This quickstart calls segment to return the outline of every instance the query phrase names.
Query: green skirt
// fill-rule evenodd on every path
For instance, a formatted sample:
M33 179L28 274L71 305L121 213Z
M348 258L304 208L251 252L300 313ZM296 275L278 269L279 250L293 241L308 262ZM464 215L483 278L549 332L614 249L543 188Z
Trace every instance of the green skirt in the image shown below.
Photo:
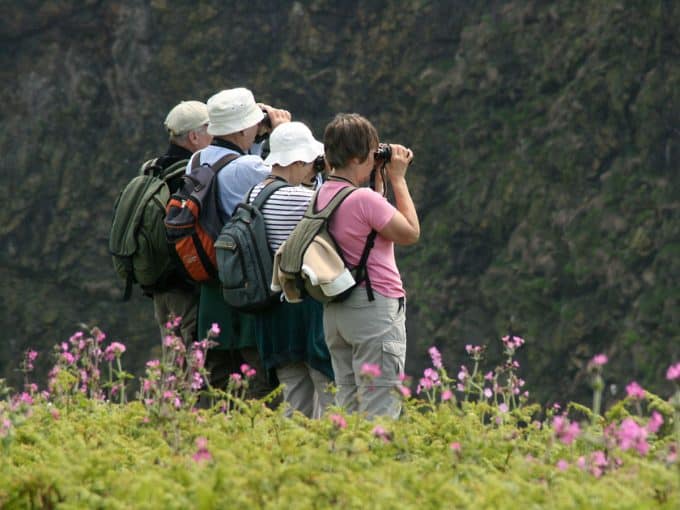
M334 378L329 352L325 342L323 326L323 308L321 304L307 296L303 302L293 304L286 302L279 303L256 316L255 333L258 350L264 366L268 371L292 362L303 362L325 374L332 379Z
M228 306L223 300L220 284L203 284L201 287L198 311L198 328L199 338L205 338L213 323L217 323L220 329L220 335L214 340L220 344L214 348L224 350L233 349L241 349L249 347L255 348L255 316L239 312Z

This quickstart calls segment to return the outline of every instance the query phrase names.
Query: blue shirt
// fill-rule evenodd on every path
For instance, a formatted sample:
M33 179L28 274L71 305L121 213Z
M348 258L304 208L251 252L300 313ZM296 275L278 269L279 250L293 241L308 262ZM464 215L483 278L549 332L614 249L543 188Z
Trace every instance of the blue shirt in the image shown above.
M248 191L267 177L271 172L271 168L265 164L260 156L255 154L246 154L231 162L218 173L217 180L218 201L225 218L230 217L236 206L243 201ZM235 151L227 148L210 145L198 152L199 163L213 164L227 154L239 154ZM187 166L186 174L191 173L191 160ZM251 150L255 149L259 151L260 147L256 145Z

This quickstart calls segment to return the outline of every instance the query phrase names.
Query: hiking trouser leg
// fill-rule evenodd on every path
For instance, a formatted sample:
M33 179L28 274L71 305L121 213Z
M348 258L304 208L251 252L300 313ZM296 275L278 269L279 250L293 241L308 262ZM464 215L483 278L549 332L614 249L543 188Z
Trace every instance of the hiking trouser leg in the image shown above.
M340 311L339 304L329 304L324 307L323 321L326 343L330 353L332 366L335 377L336 392L335 399L336 405L344 409L348 412L358 411L357 392L358 388L356 384L355 379L352 362L352 346L342 337L338 328L338 316Z
M338 335L345 339L352 349L351 362L351 370L357 390L358 410L366 412L369 417L381 415L397 418L401 410L401 400L395 391L404 369L406 350L405 309L403 301L395 298L388 298L374 292L375 301L369 301L365 291L357 290L343 303L331 304L326 308L335 310ZM363 365L368 363L379 366L380 376L373 378L361 374Z
M154 315L160 330L162 339L167 333L165 326L171 315L177 317L181 317L180 330L185 346L197 340L197 325L198 303L199 295L197 291L175 290L176 289L163 292L157 292L153 294L154 310Z
M323 415L328 407L334 403L334 395L329 390L329 384L333 382L326 374L307 365L309 376L314 386L314 409L311 417L317 419Z
M313 415L315 395L313 382L309 375L308 369L304 362L293 362L276 368L276 373L280 383L285 385L283 391L283 399L290 405L286 411L286 416L291 416L294 411L299 411L310 419Z

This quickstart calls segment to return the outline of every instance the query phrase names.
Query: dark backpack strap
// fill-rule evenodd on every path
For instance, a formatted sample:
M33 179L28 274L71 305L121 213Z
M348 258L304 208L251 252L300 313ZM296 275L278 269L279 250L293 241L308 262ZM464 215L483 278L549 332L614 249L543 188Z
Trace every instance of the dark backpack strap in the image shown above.
M325 219L329 219L342 202L353 192L358 188L351 186L345 186L336 193L324 208L317 211L316 206L319 191L317 190L310 201L308 208L305 214L305 217L315 217Z
M170 165L159 173L158 177L167 182L186 173L187 159L182 159L184 160L179 160L174 163Z
M366 289L369 302L375 300L372 287L367 269L367 262L370 252L374 245L377 234L376 230L372 229L368 236L359 262L356 267L357 271L357 282L366 281Z
M191 169L192 171L200 166L200 151L198 151L192 156L191 161Z
M216 161L215 163L211 165L214 172L217 173L231 162L236 159L242 155L231 153L229 153Z
M156 168L159 172L162 170L158 163L158 158L154 158L149 160L142 164L141 169L140 167L139 175L147 175L154 176L156 173Z
M256 208L261 209L269 198L278 190L290 185L286 182L278 180L274 180L264 186L255 199L252 204ZM248 193L246 203L250 202L250 197L254 188L254 186Z
M128 256L129 257L125 257L124 262L126 269L127 274L124 293L122 301L126 302L131 298L133 283L134 283L133 270L132 258Z

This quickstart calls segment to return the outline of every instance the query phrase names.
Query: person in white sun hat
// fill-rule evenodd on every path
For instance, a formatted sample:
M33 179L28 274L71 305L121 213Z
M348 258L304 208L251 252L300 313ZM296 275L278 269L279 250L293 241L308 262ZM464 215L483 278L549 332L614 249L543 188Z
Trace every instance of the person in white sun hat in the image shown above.
M256 316L255 336L260 356L272 382L275 378L284 385L283 398L288 405L287 414L298 411L311 418L319 418L334 398L327 390L334 377L329 354L325 341L322 323L323 309L319 302L308 297L301 303L295 304L280 302ZM285 181L290 185L276 190L262 207L269 246L273 254L280 247L301 219L314 192L300 185L311 180L315 174L313 167L315 159L324 153L323 144L315 139L307 126L300 122L290 122L279 126L272 132L269 140L270 153L264 162L272 166L271 174L253 189L248 201L252 203L265 186L275 180Z
M269 132L278 126L291 121L291 114L287 111L256 102L251 90L242 87L219 91L207 100L208 123L207 132L213 136L212 144L197 153L198 163L213 164L228 154L235 154L240 156L228 164L217 174L217 189L219 206L224 220L230 217L236 205L242 201L247 191L266 177L271 170L260 157L261 146L255 143L256 137ZM211 387L225 389L231 373L239 372L240 363L246 363L256 370L255 378L250 381L248 398L259 398L265 396L271 389L266 380L264 371L261 366L254 338L254 317L234 310L225 303L222 297L219 282L201 285L198 315L198 331L202 339L214 322L219 325L220 333L216 340L219 344L208 352L206 367L211 373ZM190 160L186 172L190 173L192 164Z

